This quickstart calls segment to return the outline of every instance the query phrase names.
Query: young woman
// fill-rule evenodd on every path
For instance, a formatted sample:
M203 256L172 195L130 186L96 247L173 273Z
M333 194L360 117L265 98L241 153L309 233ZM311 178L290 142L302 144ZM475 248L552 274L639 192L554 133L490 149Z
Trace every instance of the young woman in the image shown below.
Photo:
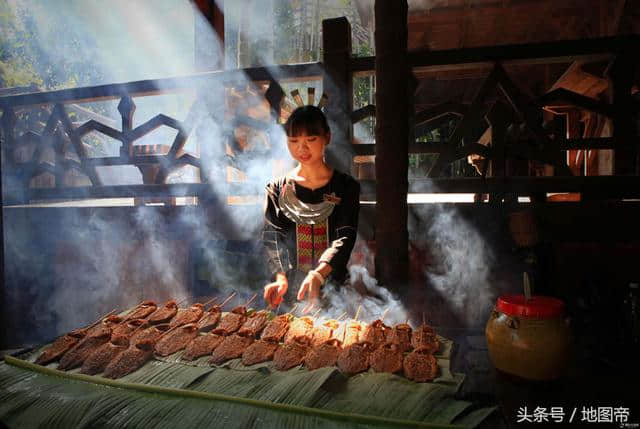
M278 306L287 295L292 296L291 287L297 288L296 299L309 301L302 312L307 312L317 303L322 286L327 280L341 285L347 278L346 266L356 239L358 218L360 185L353 177L327 166L324 155L326 146L330 143L331 135L326 118L320 109L314 106L304 106L295 110L288 119L285 125L288 149L298 165L283 177L269 183L266 188L266 201L263 237L272 282L264 287L264 299L272 307Z

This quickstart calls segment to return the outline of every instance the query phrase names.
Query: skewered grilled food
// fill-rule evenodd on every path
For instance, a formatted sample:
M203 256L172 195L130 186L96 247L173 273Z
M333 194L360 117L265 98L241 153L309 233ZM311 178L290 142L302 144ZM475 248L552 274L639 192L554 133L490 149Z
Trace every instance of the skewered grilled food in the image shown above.
M230 335L238 330L244 323L247 319L247 311L245 306L238 306L224 316L221 320L216 329L212 331L213 333L226 336Z
M143 319L133 319L126 322L124 322L114 327L111 334L113 338L120 336L128 336L138 329L141 329L143 325L147 324L147 320Z
M101 332L105 329L111 330L119 324L123 322L123 318L119 316L115 315L111 315L101 320L101 322L95 326L94 326L87 330L85 337L96 334Z
M411 338L411 344L414 349L423 348L428 349L430 353L434 353L438 351L440 347L440 343L435 332L432 327L424 324L417 329L413 331Z
M305 316L306 317L295 318L290 322L289 328L284 338L284 343L289 343L297 337L304 336L311 338L312 331L314 326L312 318Z
M112 337L112 340L98 347L87 357L82 365L80 372L84 374L93 375L97 374L103 371L109 363L112 360L121 352L127 349L129 345L129 339L124 335Z
M107 366L104 371L103 377L114 379L119 378L135 371L141 367L152 358L153 354L154 344L151 340L139 340L136 344L131 346L116 356Z
M135 319L142 319L147 317L156 311L157 305L152 301L144 301L130 311L126 316L125 321Z
M168 300L162 308L158 308L148 319L149 323L154 324L168 323L173 317L177 314L178 308L177 304L175 300Z
M270 341L277 342L281 341L289 329L290 323L290 316L287 314L277 316L270 321L269 321L262 333L261 338L266 341Z
M359 343L354 343L349 346L345 346L338 356L337 363L338 366L341 371L346 374L354 374L365 371L369 368L369 359L371 351L371 343L367 342L357 342Z
M46 365L59 359L64 354L77 344L86 335L87 331L86 329L79 329L70 332L56 339L54 343L40 354L34 363L41 365Z
M267 341L261 339L252 343L242 354L242 363L247 366L267 361L272 360L275 352L278 348L279 344L275 342Z
M383 323L382 320L378 319L371 323L365 328L363 336L362 335L363 340L372 343L372 347L376 349L383 345L387 341L388 331L391 329Z
M203 356L209 355L221 344L225 337L211 333L206 333L208 334L198 336L188 344L182 356L182 359L190 361Z
M134 333L133 334L130 339L130 344L133 345L140 341L146 340L150 341L154 344L159 340L161 336L165 334L170 329L168 324L160 324L149 327L143 330L140 330Z
M253 343L254 339L250 336L244 336L237 334L232 334L234 335L227 336L217 348L213 351L212 356L209 362L216 365L219 365L231 359L241 357L246 348L248 348Z
M282 345L275 351L273 359L274 360L275 368L279 370L286 370L302 364L306 355L307 355L310 349L310 337L302 335L304 336L298 336L294 338L289 342Z
M111 336L111 328L102 327L102 329L87 336L80 341L66 353L61 357L58 369L63 370L69 370L80 366L89 355L98 347L108 342Z
M215 328L220 321L222 313L220 306L215 305L203 314L202 318L198 322L198 327L201 332L208 332Z
M192 323L198 322L204 313L204 309L202 304L196 303L185 309L179 309L177 313L173 319L169 323L170 328L172 328Z
M370 366L376 372L383 372L394 373L402 371L403 367L403 354L400 350L397 344L391 343L386 343L373 351L370 356Z
M403 352L407 351L411 349L411 344L412 328L407 324L399 324L394 327L390 337L389 341L399 345L399 349Z
M408 379L419 382L431 381L436 377L438 369L437 362L434 356L430 353L428 348L419 348L410 353L404 358L403 365L404 374Z
M319 345L312 347L311 349L305 357L304 362L305 366L310 370L318 369L318 368L334 366L336 364L338 356L341 350L340 345L340 341L332 338Z
M248 335L252 336L257 337L259 334L265 327L268 321L268 313L265 311L259 311L253 313L244 323L238 331L239 334L244 335Z
M185 348L189 343L195 339L198 334L198 329L197 324L193 323L180 326L162 336L156 343L154 349L155 354L162 356L167 356Z
M355 320L350 320L345 324L344 331L344 338L342 342L344 347L351 345L360 341L360 337L363 331L363 327L361 323Z
M339 322L333 319L325 322L319 325L314 326L311 336L312 340L312 346L318 346L322 344L331 339L334 332L339 326Z

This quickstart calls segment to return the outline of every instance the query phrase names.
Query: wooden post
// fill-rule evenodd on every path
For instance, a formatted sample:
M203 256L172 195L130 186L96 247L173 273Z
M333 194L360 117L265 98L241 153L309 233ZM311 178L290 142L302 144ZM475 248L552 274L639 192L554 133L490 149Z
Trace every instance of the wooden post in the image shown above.
M491 161L491 169L494 177L506 177L507 173L506 146L507 125L512 119L512 114L509 108L499 100L492 107L485 117L491 126L491 146L494 156ZM490 195L490 203L501 203L506 196L503 192Z
M409 109L414 107L408 104L409 88L409 68L407 48L407 37L408 27L407 20L408 6L406 0L376 0L375 4L376 94L376 227L375 231L376 247L376 274L381 283L400 292L405 292L408 285L409 266L408 259L408 231L407 227L408 213L407 197L408 185Z
M636 65L631 53L625 50L618 54L614 62L610 73L612 92L612 102L614 111L613 124L613 136L618 147L614 153L614 175L638 175L638 145L634 143L635 130L633 101L631 93Z
M323 64L325 73L323 75L323 91L328 95L328 103L326 107L326 113L332 132L332 142L327 148L327 161L333 166L343 172L350 172L353 154L352 141L352 124L350 116L353 106L352 74L349 67L351 56L351 26L346 18L342 17L322 21L323 35Z
M194 29L195 67L197 71L208 71L225 69L225 59L224 42L225 38L224 19L224 0L195 0L195 4L200 12L202 16L196 15L194 22Z
M15 114L12 108L5 108L2 117L2 123L3 135L0 141L1 145L0 150L0 211L0 239L0 349L5 348L6 331L8 322L4 316L7 312L5 306L4 258L4 238L3 219L4 195L2 184L2 174L3 156L13 150L14 144L14 138ZM8 158L12 161L12 156Z

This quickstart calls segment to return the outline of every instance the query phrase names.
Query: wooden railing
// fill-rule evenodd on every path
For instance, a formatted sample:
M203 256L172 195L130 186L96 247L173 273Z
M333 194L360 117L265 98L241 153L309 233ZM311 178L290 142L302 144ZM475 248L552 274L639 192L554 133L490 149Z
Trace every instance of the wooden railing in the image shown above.
M278 114L284 93L279 81L323 79L323 88L329 95L327 113L335 128L334 135L342 136L340 167L349 168L353 155L375 155L375 144L352 144L352 124L375 114L375 105L352 110L352 76L374 73L375 57L355 58L351 56L349 27L345 20L329 20L324 23L325 50L322 63L297 64L203 73L177 78L157 79L0 97L2 113L2 155L5 159L3 172L6 195L13 197L6 204L48 199L156 196L212 196L211 187L204 183L182 184L166 184L165 180L173 170L185 165L201 168L203 160L183 150L189 137L202 119L203 110L220 118L224 88L254 82L268 83L269 87L265 96L271 107L273 121ZM410 53L410 63L414 70L444 70L483 66L490 72L470 105L449 102L415 113L414 121L417 132L423 133L455 117L457 124L452 134L444 141L433 143L416 142L409 145L409 153L431 153L440 155L427 179L410 180L410 192L512 192L525 194L533 192L584 192L596 195L640 196L637 177L572 177L561 154L570 149L616 149L616 175L637 176L638 135L635 126L640 106L629 94L635 74L624 69L637 69L637 52L640 47L640 36L624 36L598 39ZM538 99L527 99L505 70L505 65L565 62L577 59L611 59L613 97L610 103L594 100L566 90L553 91ZM614 122L613 137L573 139L551 136L535 119L533 112L557 99L608 117ZM463 179L438 178L445 166L471 154L479 154L498 165L513 157L555 165L557 175L567 176L548 178L526 177L483 177ZM494 135L490 147L475 142L463 144L463 136L479 121L492 118L485 104L486 95L496 88L503 94L511 108L531 132L534 138L509 140L503 131L507 124L492 123ZM195 91L197 99L183 122L161 113L134 128L135 98L183 91ZM95 170L97 166L130 165L143 166L148 164L158 165L159 172L151 184L122 186L104 186ZM120 130L93 118L75 127L70 121L66 106L96 101L118 99L122 126ZM53 107L43 132L16 135L16 110L39 104ZM29 180L45 170L57 177L72 164L89 178L91 186L65 187L58 180L52 188L29 188ZM163 125L179 131L172 142L164 142L169 149L155 156L140 154L132 149L136 141ZM71 140L79 160L63 160L55 165L39 165L37 155L46 141L53 141L57 151L61 144L61 136L55 132L58 127ZM97 158L89 156L82 137L95 130L121 142L120 156ZM19 164L12 159L15 148L26 140L35 142L34 155L30 162ZM251 127L267 129L269 124L245 117L236 120ZM375 199L375 181L363 181L363 194ZM230 191L241 195L246 186L230 184ZM208 109L199 109L199 103L206 105Z

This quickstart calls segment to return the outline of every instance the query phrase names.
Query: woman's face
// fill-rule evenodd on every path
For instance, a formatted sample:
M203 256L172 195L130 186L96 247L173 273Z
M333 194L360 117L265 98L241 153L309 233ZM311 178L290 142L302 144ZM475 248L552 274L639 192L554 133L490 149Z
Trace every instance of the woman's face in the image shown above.
M305 132L303 132L299 135L287 137L288 148L293 158L301 164L304 165L313 165L323 161L325 147L328 143L330 139L330 134L316 135L309 135Z

